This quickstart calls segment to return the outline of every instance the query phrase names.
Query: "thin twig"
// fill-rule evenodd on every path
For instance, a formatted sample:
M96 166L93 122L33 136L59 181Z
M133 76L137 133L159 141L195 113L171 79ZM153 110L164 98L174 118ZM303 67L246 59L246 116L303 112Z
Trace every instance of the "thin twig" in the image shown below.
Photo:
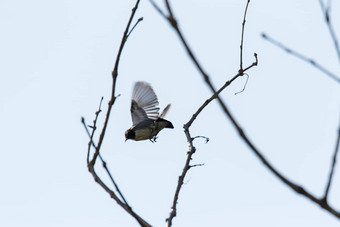
M200 163L202 164L198 164L190 165L190 168L199 167L203 166L206 164L204 163Z
M243 45L244 35L244 31L246 20L246 16L248 8L248 6L250 2L250 0L248 0L246 6L243 19L242 26L241 40L240 49L240 70L244 71L243 70Z
M127 206L131 208L127 201L120 190L115 180L114 180L112 175L108 168L106 163L102 157L100 153L99 152L99 156L102 162L103 166L103 167L108 175L116 190L120 196L121 198Z
M208 137L204 136L196 136L191 139L194 140L198 138L202 138L205 139L205 143L208 143L210 139Z
M143 18L142 16L141 18L139 18L135 24L127 35L127 39L128 38L134 29L139 23L140 22L144 19Z
M249 79L249 75L245 73L242 75L246 75L247 77L247 78L242 90L235 93L233 94L236 95L242 93L245 89Z
M335 167L336 163L337 154L339 150L340 138L340 125L339 125L337 141L336 142L335 150L333 156L332 163L328 180L327 186L324 194L324 198L323 199L327 202L328 195L332 180Z
M101 111L101 106L103 99L103 97L101 97L101 98L98 110L95 114L95 118L93 122L93 126L88 126L92 128L92 132L91 135L86 125L84 117L82 117L81 122L83 123L85 130L90 138L88 149L87 159L87 163L89 163L89 158L90 150L92 146L96 149L97 148L94 142L93 143L93 138L95 131L97 127L96 125L98 117ZM101 160L103 164L103 167L106 171L115 187L117 191L120 195L124 202L129 206L125 198L120 191L118 186L114 180L109 170L108 169L106 162L105 162L100 153L99 152L99 157Z
M91 135L86 124L85 119L84 117L81 117L81 122L83 125L85 130L89 137L90 139L91 137ZM91 146L92 145L96 150L96 146L93 141L93 140L90 140L89 143L90 148Z
M276 46L287 52L287 53L292 55L310 64L322 72L329 77L333 79L337 82L340 83L340 78L338 77L333 73L328 70L324 67L322 66L314 60L303 55L287 47L281 43L273 39L264 33L262 35L263 38Z
M324 5L322 0L319 0L320 5L321 9L322 10L324 15L325 21L329 30L329 32L333 41L333 42L338 58L340 64L340 49L338 41L332 25L329 12L330 8L330 1L327 8Z
M90 139L88 146L87 161L87 163L89 163L89 159L91 147L92 144L95 149L96 149L96 146L94 144L93 139L96 128L96 125L98 117L101 111L101 107L103 99L103 97L102 95L99 106L98 111L96 111L95 116L95 118L93 122L92 131L91 135L89 135ZM85 119L83 117L82 120L83 124L85 123ZM89 133L86 126L85 124L86 131Z

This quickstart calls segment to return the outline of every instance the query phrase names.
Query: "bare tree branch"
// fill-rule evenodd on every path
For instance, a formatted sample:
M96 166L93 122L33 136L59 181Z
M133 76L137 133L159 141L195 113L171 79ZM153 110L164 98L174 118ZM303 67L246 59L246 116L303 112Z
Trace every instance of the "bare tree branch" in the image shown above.
M189 129L192 124L197 117L208 104L213 100L218 97L218 95L238 77L243 75L240 70L233 78L225 83L215 94L205 101L193 115L189 121L184 125L184 131L187 138L187 140L189 144L189 150L181 176L179 176L178 182L175 193L169 217L166 219L167 225L167 226L171 226L172 224L172 220L177 214L177 207L178 197L182 186L186 175L188 170L192 167L195 166L202 166L200 165L190 165L190 162L192 159L193 154L196 152L196 148L193 144L193 140L197 138L202 136L191 137L191 135ZM257 57L256 53L255 55L256 61L251 65L246 68L243 72L247 71L249 69L258 64Z
M244 72L257 65L258 64L257 53L254 54L256 61L249 66L245 69L242 68L242 61L243 41L245 21L246 14L248 6L250 0L248 0L242 25L242 32L240 50L241 51L240 58L240 69L238 73L230 80L225 83L216 93L213 87L212 89L214 92L213 96L206 100L190 119L184 126L184 131L188 141L189 145L189 150L182 173L178 178L178 182L174 196L170 214L166 221L168 227L172 226L172 222L173 218L177 215L177 204L180 191L187 173L190 168L196 166L202 166L202 164L194 165L189 165L193 155L196 151L193 141L196 137L192 137L189 129L192 124L197 117L206 106L215 98L220 99L218 95L228 86L236 79L244 74ZM177 24L176 20L173 15L172 10L168 1L166 0L165 2L169 13L169 17L166 17L164 13L160 12L158 6L153 4L156 9L172 26L176 31L189 55L198 69L204 77L206 82L212 87L208 76L198 62L198 61L189 47Z
M170 216L167 220L170 224L170 225L167 226L171 226L171 219L176 216L176 206L178 198L178 196L186 174L190 167L190 163L192 155L195 153L196 149L193 144L193 140L197 138L197 136L195 137L191 137L189 130L189 129L194 121L197 117L208 104L213 100L228 86L237 78L242 75L240 71L233 77L233 78L225 83L215 94L205 101L193 115L189 121L184 125L184 128L188 143L189 143L189 150L185 164L182 174L179 178L179 182L177 186L175 196L173 202L172 209L172 213L171 211ZM251 65L244 70L246 71L252 67L257 65L257 55L255 54L256 61Z
M96 124L98 116L101 111L101 102L99 108L100 109L96 112L96 116L92 130L93 130L91 136L87 129L84 118L82 120L84 126L90 138L88 153L87 162L89 172L91 173L94 179L110 196L112 198L127 212L133 217L135 218L138 223L142 226L148 227L152 225L150 225L137 214L134 212L127 202L113 178L108 168L107 167L106 163L103 159L100 154L100 149L103 142L111 111L113 105L117 97L115 94L116 86L116 82L118 75L118 70L120 58L125 44L129 36L134 29L141 20L142 22L142 18L139 18L135 25L130 29L131 24L139 4L140 0L137 0L135 5L133 9L127 25L123 35L119 50L116 59L113 71L112 72L112 79L113 77L112 87L111 98L108 104L108 107L104 123L99 139L97 146L94 144L93 139L94 132L96 129ZM101 179L97 174L94 167L98 156L99 156L103 164L103 168L105 169L121 199L117 196L115 192L108 187ZM95 148L95 153L90 161L89 156L91 145Z
M314 67L319 70L332 79L339 83L340 83L340 78L333 73L328 70L324 67L322 66L314 60L303 55L287 47L281 43L273 39L266 34L264 32L262 35L263 38L276 46L287 52L287 53L292 55L310 64Z
M301 186L292 182L276 169L261 153L250 140L239 124L232 115L224 102L218 95L237 78L244 75L246 71L258 64L257 54L255 53L255 62L243 70L243 56L244 34L246 20L246 16L250 0L248 0L245 8L242 27L240 50L240 68L237 74L230 80L225 83L217 92L212 83L208 74L204 71L185 38L178 24L168 0L164 0L168 16L161 9L153 0L148 0L163 18L167 20L173 28L181 41L185 49L196 67L209 87L213 94L210 98L205 101L193 115L189 121L184 126L184 131L189 145L189 149L182 173L179 177L169 216L166 220L168 226L172 226L172 221L177 213L177 206L179 195L187 173L190 168L205 165L203 164L190 164L193 154L197 151L193 143L194 139L203 136L198 136L192 137L190 133L190 127L201 112L212 100L217 99L224 112L231 121L241 137L244 141L269 170L285 184L291 188L296 192L308 198L340 219L340 212L330 207L327 201L328 192L331 185L334 170L336 163L336 157L339 149L340 137L340 127L332 164L324 197L320 199L308 192ZM102 98L92 126L87 126L83 117L82 122L90 139L88 147L87 160L88 169L97 183L127 212L142 226L152 226L134 212L124 197L112 176L105 162L100 153L100 149L103 142L111 111L117 97L115 94L119 63L124 46L129 36L138 24L144 18L139 18L133 27L130 29L131 24L140 1L141 0L137 0L135 7L133 9L124 33L112 73L112 91L103 127L99 139L97 146L93 140L94 134L97 128L97 120L101 110ZM262 37L289 53L309 63L333 79L340 83L340 79L335 75L314 61L288 48L263 34ZM95 164L98 157L99 157L106 172L110 178L118 194L112 190L100 178L95 171ZM340 61L340 53L338 43L333 29L329 19L329 9L324 6L322 1L320 0L321 7L325 16L325 19L335 46ZM90 159L90 152L92 146L95 150L92 159ZM92 128L92 132L88 132L88 127Z
M194 145L193 144L193 139L190 134L189 129L188 129L185 124L184 128L188 143L189 143L189 150L187 154L187 156L184 167L181 174L178 179L178 182L174 196L172 204L171 211L168 218L166 219L166 223L168 227L172 226L172 222L173 218L177 215L177 203L180 191L184 182L184 179L187 173L187 172L190 168L190 162L192 158L192 155L195 153L196 149Z
M86 126L86 123L84 117L82 117L81 121L85 129L85 130L90 138L88 153L88 157L89 156L91 145L96 149L96 147L97 147L93 141L94 129L95 131L96 125L96 119L97 119L100 112L101 112L100 105L98 111L96 111L96 118L93 126ZM129 206L125 198L121 192L118 186L112 176L108 168L106 163L102 157L100 153L99 154L98 156L102 162L103 166L103 167L109 176L116 190L126 205ZM87 127L88 127L92 128L93 132L92 130L91 136ZM102 101L104 99L101 99L101 103Z
M112 107L117 97L115 95L116 82L118 75L118 70L120 58L125 44L128 38L129 32L129 28L139 4L140 0L137 0L137 2L135 6L132 10L132 12L126 28L124 32L119 50L117 54L117 55L113 71L112 72L113 83L112 86L111 98L108 104L108 108L105 119L103 128L99 139L97 148L92 161L96 162L95 161L96 159L96 155L98 155L101 145L103 141L107 126ZM139 23L140 19L136 22Z
M303 195L322 207L324 209L328 211L336 217L340 218L340 212L330 207L328 203L322 199L317 198L302 187L294 183L280 173L261 153L250 140L244 131L239 124L235 119L229 110L226 105L219 96L215 97L222 108L224 112L230 120L238 132L240 136L253 152L271 172L281 180L285 184L299 194ZM174 18L172 10L169 4L168 0L165 0L169 14L166 18L176 32L179 38L187 52L194 64L200 72L205 81L211 90L213 94L216 94L217 92L212 84L208 75L202 68L185 39L184 38L182 33L178 26L176 19ZM192 154L196 151L189 139L189 148L192 147L188 152L193 151ZM187 138L191 138L191 137L187 129L185 131ZM186 172L185 168L182 172ZM176 210L174 213L176 214Z

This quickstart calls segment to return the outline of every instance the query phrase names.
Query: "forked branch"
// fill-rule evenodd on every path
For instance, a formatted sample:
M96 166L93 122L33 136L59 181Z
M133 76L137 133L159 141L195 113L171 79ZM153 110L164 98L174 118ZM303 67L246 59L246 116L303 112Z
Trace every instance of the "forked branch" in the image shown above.
M240 136L249 147L254 154L259 158L266 168L285 184L296 192L308 198L317 204L324 209L328 211L336 217L340 218L340 212L331 207L325 200L316 197L307 191L301 186L292 182L292 181L287 178L274 167L262 154L256 147L236 120L221 98L217 94L216 98L223 110L226 115L230 120ZM204 70L196 58L184 37L179 27L168 0L165 0L166 5L168 12L168 17L157 7L157 11L166 19L175 31L188 54L194 64L201 74L206 83L214 95L218 93L212 84L208 75Z
M172 10L168 1L165 1L167 8L169 16L166 16L164 12L151 0L150 1L155 8L172 26L176 30L177 34L181 40L188 54L191 58L196 66L203 76L206 82L207 82L214 92L214 93L209 99L205 101L193 115L189 121L184 125L184 130L189 146L189 151L188 151L184 167L182 173L179 177L172 204L171 209L169 216L166 221L168 227L172 226L172 222L173 218L177 215L177 206L179 195L187 173L190 168L194 166L202 166L201 164L197 165L191 165L190 163L193 155L196 151L193 141L196 137L192 137L189 130L194 121L197 117L202 111L212 100L216 99L220 99L219 94L228 86L235 80L239 77L244 75L244 72L257 65L258 63L257 55L258 54L254 53L255 61L249 66L244 69L242 64L243 60L243 47L244 31L247 11L250 0L248 0L244 14L242 26L242 31L240 49L240 68L238 72L232 79L228 81L217 91L215 91L210 82L209 76L205 72L194 55L181 32L179 28L176 20L173 15Z
M94 134L97 127L96 125L98 116L101 111L101 102L99 108L100 109L96 112L96 116L92 127L92 133L89 133L84 118L82 118L82 122L90 138L89 146L88 150L87 161L88 169L94 179L110 196L113 199L128 213L135 218L138 223L142 226L148 227L152 225L150 225L136 213L132 209L130 205L127 202L114 179L100 153L101 146L103 142L111 111L117 97L115 94L119 63L122 52L127 40L131 33L140 21L143 21L140 17L130 31L130 27L139 4L140 0L137 0L135 5L133 9L127 25L123 35L119 50L116 58L114 68L112 72L112 78L113 80L112 85L111 98L109 102L104 123L99 139L98 143L96 146L93 140ZM102 180L97 174L95 170L95 164L98 156L102 162L104 168L115 188L120 197L117 196L116 192L107 185ZM93 145L95 151L91 160L90 156L90 150Z

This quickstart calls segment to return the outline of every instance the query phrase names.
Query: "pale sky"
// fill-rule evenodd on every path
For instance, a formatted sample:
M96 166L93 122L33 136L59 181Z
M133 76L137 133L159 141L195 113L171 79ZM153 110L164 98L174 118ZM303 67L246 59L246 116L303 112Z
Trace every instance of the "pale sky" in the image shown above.
M88 139L80 120L83 115L89 125L93 121L101 96L105 96L98 126L102 126L111 90L111 74L121 38L135 1L42 0L22 1L1 0L0 5L0 112L2 163L0 167L0 226L12 227L21 226L43 227L48 226L138 226L137 222L112 200L87 171L86 158ZM289 55L261 38L260 34L264 32L277 40L315 60L340 76L339 62L317 0L285 1L252 0L248 8L244 45L244 67L254 62L253 53L258 53L259 65L248 71L250 77L244 93L233 95L244 87L245 78L239 78L220 95L254 143L270 162L288 178L319 197L323 195L335 146L340 112L340 85L321 73L310 65ZM115 103L101 153L128 202L138 214L154 226L164 226L169 213L178 178L183 168L188 147L182 127L211 93L184 50L177 36L164 19L145 0L140 3L135 19L144 18L131 35L122 54L116 93L121 95ZM259 226L263 227L304 226L339 226L339 220L304 197L298 195L271 174L253 154L240 138L216 102L212 102L199 116L191 128L191 134L210 137L209 143L205 144L203 140L195 140L196 150L192 163L206 165L190 169L179 197L177 215L173 221L173 226ZM186 38L216 87L220 87L237 73L239 66L239 49L243 14L246 1L234 0L194 0L180 1L171 1L176 16ZM175 128L161 131L156 144L149 141L125 141L124 131L131 126L130 101L133 83L140 80L150 82L159 98L161 109L171 102L171 108L166 118L172 122ZM329 196L330 205L340 211L340 167L338 163ZM340 1L332 1L331 13L335 31L340 36ZM96 169L107 183L107 177L99 164Z

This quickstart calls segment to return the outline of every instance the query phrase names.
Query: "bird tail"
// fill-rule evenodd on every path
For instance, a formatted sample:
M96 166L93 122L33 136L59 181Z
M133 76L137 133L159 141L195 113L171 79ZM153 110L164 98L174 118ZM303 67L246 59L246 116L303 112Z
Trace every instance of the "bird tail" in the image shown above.
M172 104L168 104L164 109L160 115L159 116L160 118L164 118L169 109L171 105Z
M159 118L155 121L160 122L166 123L165 129L166 128L174 128L173 124L169 121L162 118Z

